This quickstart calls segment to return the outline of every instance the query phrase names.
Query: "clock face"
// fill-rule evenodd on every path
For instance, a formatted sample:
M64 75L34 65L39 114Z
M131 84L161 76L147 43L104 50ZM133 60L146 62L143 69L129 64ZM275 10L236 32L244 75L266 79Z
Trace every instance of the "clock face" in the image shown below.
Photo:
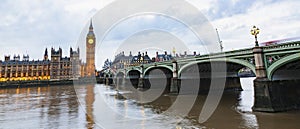
M93 44L94 42L94 40L93 39L89 39L88 42L89 44Z

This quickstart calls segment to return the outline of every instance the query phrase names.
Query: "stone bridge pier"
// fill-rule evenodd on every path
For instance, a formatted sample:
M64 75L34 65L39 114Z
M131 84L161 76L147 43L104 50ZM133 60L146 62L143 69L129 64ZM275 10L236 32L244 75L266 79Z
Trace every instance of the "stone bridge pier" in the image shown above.
M180 81L178 77L178 65L176 61L174 59L172 62L173 67L172 68L173 76L171 80L170 93L175 93L175 94L179 92L180 86Z
M262 48L260 47L256 47L253 49L254 57L255 55L256 78L254 81L254 87L255 99L254 106L251 108L255 111L270 112L277 112L291 110L295 109L299 109L300 105L300 92L299 88L300 80L296 79L286 80L273 80L273 79L270 74L268 78L267 74L266 65L264 60L264 56L265 56ZM299 75L296 70L295 72L295 76Z

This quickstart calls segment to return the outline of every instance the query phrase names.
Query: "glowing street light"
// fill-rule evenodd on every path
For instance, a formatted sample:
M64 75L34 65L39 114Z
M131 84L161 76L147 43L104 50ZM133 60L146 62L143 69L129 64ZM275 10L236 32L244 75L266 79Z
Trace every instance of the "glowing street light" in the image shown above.
M260 31L259 28L258 28L255 26L254 25L251 31L251 34L255 36L255 46L258 47L259 45L257 39L257 35L258 35Z

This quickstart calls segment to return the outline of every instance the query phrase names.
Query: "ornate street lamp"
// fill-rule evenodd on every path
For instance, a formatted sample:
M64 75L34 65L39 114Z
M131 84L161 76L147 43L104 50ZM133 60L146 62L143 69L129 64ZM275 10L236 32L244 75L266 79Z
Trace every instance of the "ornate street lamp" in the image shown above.
M259 45L257 39L257 35L258 35L260 31L259 28L258 28L255 26L254 25L251 31L251 34L255 36L255 46L258 47Z

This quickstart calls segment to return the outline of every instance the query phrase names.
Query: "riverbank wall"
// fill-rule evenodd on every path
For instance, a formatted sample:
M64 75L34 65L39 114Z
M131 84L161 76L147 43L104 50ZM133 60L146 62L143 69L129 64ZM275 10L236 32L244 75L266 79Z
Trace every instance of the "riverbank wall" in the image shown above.
M79 78L81 79L71 80L39 80L21 81L12 81L0 82L0 88L8 88L25 87L44 86L67 85L75 85L79 84L96 83L96 79L94 78Z

